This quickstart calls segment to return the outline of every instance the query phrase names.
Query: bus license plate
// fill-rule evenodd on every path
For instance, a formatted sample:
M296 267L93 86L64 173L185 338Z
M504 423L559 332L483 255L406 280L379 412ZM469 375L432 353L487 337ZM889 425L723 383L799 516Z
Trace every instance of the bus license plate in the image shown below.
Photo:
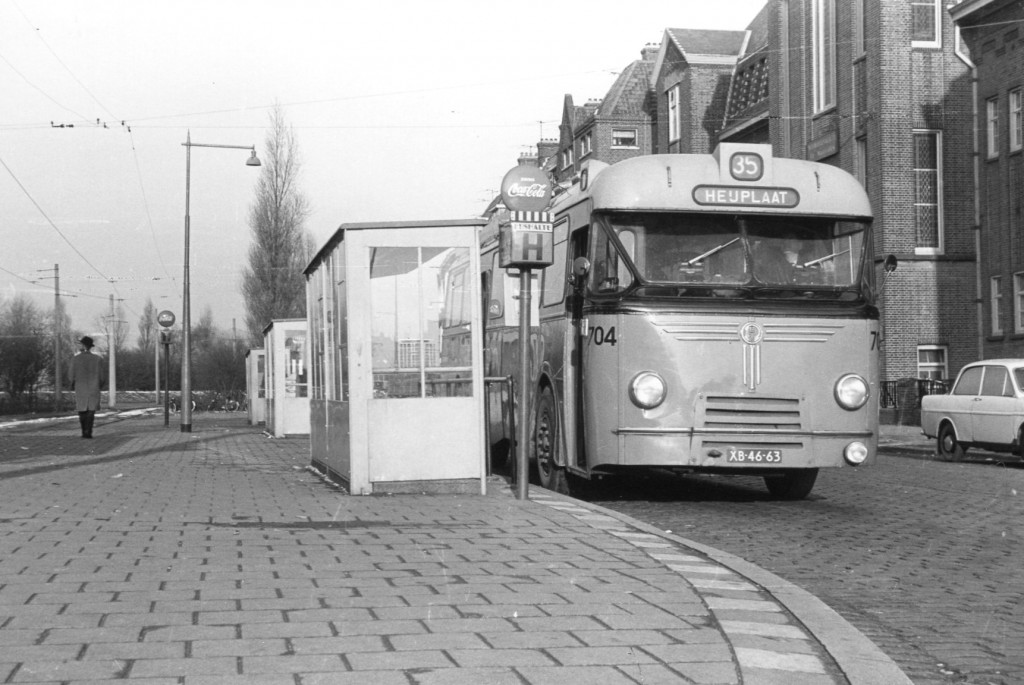
M782 450L778 449L740 449L732 448L728 450L727 461L735 463L757 463L774 464L781 463L783 455Z

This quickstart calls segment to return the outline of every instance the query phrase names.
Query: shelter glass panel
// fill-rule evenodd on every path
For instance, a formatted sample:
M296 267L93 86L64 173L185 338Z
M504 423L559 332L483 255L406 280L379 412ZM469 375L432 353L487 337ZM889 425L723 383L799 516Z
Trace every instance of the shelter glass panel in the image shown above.
M473 396L472 380L471 307L476 306L471 300L469 248L437 247L371 247L370 270L371 293L373 394L377 399Z

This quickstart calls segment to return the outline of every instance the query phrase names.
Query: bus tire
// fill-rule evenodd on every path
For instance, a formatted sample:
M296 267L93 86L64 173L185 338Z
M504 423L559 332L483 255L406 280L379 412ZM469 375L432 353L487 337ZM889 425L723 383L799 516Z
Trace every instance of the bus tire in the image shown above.
M539 482L542 487L557 492L568 494L569 490L567 477L564 467L557 464L557 453L560 437L556 404L550 387L544 387L538 399L533 432L533 448Z
M802 469L792 470L781 474L763 477L769 492L774 498L784 500L799 500L805 498L812 490L818 475L818 469Z
M936 443L937 455L940 461L950 461L955 462L960 461L964 458L966 451L964 447L957 439L955 430L951 424L947 422L942 424L939 430Z

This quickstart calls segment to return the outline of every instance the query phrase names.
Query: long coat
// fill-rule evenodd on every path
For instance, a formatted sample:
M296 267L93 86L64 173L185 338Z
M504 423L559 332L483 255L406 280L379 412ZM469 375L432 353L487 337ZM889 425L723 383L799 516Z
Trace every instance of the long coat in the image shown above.
M100 384L105 380L100 356L85 351L77 354L73 357L69 374L69 380L76 394L76 411L97 411L100 407Z

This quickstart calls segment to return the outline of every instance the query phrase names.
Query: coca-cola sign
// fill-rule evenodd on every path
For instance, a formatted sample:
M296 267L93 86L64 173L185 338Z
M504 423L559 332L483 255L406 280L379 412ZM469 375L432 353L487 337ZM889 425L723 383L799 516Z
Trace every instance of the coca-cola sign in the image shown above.
M502 181L501 193L504 204L509 209L515 211L542 211L547 209L552 193L551 183L544 171L536 166L519 165L507 172Z

